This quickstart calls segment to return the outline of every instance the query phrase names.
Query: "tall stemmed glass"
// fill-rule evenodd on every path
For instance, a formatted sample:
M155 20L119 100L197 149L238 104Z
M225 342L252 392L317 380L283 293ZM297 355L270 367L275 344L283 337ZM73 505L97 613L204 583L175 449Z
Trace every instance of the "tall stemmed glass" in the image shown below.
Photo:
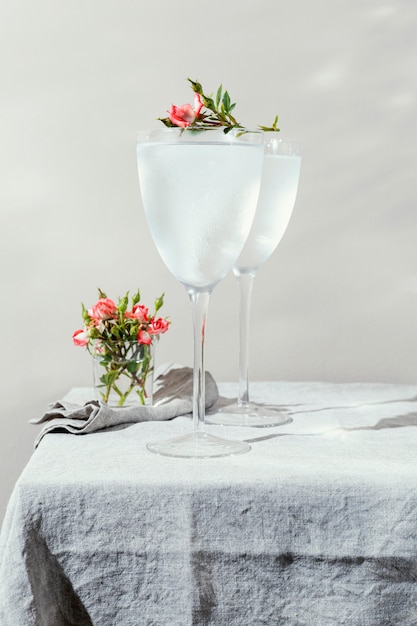
M289 223L295 202L298 186L301 162L299 142L280 139L275 136L265 139L264 163L261 187L255 218L248 238L243 250L233 268L233 272L238 282L240 296L239 349L239 381L237 402L206 416L207 423L243 426L274 426L289 422L288 416L277 408L251 402L249 395L249 329L251 298L254 279L258 270L272 254L281 240Z
M170 271L185 287L192 303L194 332L193 417L194 432L182 437L148 444L148 449L162 455L184 457L202 457L223 456L247 452L251 447L244 442L228 440L211 435L205 429L205 399L204 342L207 312L211 291L233 266L242 250L252 225L259 193L263 161L264 138L261 132L241 132L233 130L225 134L222 129L193 131L188 129L166 128L160 130L146 131L138 134L137 148L138 170L143 205L152 237L159 253Z

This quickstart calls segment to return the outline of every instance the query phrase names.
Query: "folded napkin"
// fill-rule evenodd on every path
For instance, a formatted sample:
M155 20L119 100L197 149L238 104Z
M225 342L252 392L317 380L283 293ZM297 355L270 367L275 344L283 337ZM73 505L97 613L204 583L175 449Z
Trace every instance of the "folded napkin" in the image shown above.
M129 407L111 408L96 400L89 401L82 405L71 403L64 400L55 402L43 416L29 420L33 424L44 424L35 441L35 449L46 433L55 431L76 434L86 434L99 430L123 424L154 420L159 421L167 420L192 412L193 370L189 367L183 367L177 364L169 364L159 367L156 373L154 384L153 405ZM205 380L205 404L207 409L214 405L219 396L216 383L210 373L206 371Z

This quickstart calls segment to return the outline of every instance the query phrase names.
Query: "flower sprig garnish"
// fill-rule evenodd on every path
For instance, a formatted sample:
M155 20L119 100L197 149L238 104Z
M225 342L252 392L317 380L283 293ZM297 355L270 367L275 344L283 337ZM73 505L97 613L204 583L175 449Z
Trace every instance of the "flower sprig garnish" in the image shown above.
M236 104L232 102L229 94L227 90L223 91L222 85L217 89L216 96L210 95L206 95L203 90L201 83L188 78L194 93L194 107L188 103L181 106L177 106L173 104L168 112L168 118L157 118L168 127L176 127L193 129L198 130L205 130L222 127L225 133L229 132L233 129L241 129L243 132L246 128L238 122L232 113L235 108ZM278 116L276 116L272 126L259 126L259 129L268 132L279 132L279 128L277 128Z

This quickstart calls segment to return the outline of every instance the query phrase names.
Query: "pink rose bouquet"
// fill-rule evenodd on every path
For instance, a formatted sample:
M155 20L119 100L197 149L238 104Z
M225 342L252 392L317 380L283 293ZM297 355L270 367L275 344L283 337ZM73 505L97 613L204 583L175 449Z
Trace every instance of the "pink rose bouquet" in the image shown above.
M73 333L73 345L86 347L95 361L101 366L100 376L95 382L100 391L100 399L107 404L113 397L113 403L122 406L130 402L132 398L131 394L143 404L147 403L148 395L146 382L153 372L153 347L159 336L169 329L170 321L157 315L163 304L164 293L154 303L154 312L150 316L148 307L140 303L140 291L135 292L129 304L129 293L118 299L117 304L99 289L99 300L88 310L82 303L82 314L84 326Z

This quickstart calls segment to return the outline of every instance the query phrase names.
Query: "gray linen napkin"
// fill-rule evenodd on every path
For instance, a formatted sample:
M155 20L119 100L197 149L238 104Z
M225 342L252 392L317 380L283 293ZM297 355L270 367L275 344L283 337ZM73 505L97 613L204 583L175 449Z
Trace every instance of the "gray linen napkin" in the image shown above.
M192 412L193 371L191 367L183 367L177 364L170 364L159 367L156 373L154 385L153 406L146 406L111 408L94 399L81 406L64 401L55 402L41 417L30 420L32 424L44 424L33 445L37 447L45 434L55 431L76 434L85 434L117 425L145 421L159 421L168 420L181 415L185 415ZM219 397L217 385L210 373L206 371L205 382L205 404L207 409L213 406Z

